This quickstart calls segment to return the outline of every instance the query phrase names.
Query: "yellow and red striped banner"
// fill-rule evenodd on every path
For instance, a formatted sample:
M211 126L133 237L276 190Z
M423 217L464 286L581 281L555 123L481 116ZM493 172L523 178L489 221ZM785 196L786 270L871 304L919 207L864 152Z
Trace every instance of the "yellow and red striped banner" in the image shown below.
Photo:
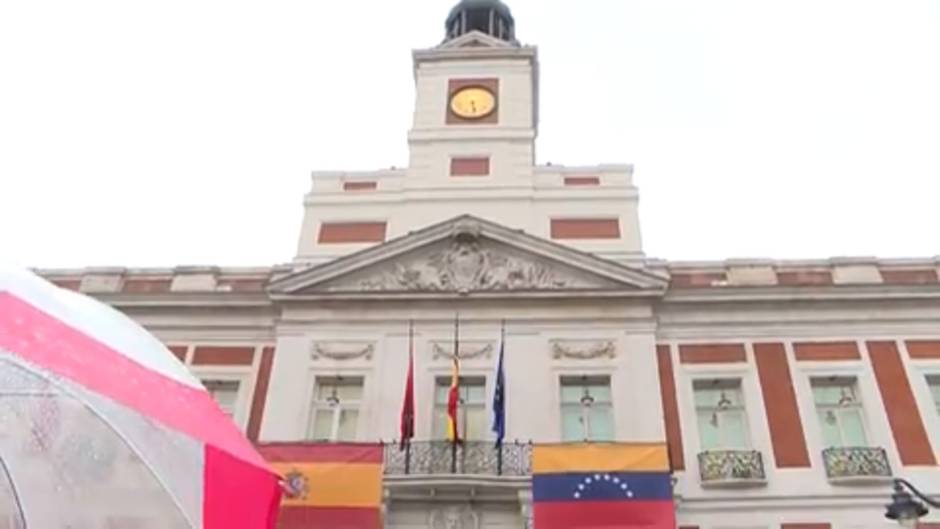
M262 454L284 479L288 490L282 501L278 525L278 529L379 529L382 525L381 514L383 458L383 446L374 444L326 444L279 443L259 446Z

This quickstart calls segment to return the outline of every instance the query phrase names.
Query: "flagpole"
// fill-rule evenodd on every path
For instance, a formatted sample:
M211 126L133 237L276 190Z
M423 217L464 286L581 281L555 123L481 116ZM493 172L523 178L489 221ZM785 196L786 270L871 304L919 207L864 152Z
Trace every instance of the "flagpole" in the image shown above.
M503 472L503 443L499 431L497 434L497 475L501 476ZM497 376L500 376L502 369L503 354L505 349L505 319L503 319L501 323L501 337ZM503 416L502 421L503 421L502 428L505 429L505 401L501 402ZM497 388L497 391L504 391L502 389ZM505 380L503 380L501 384L505 385ZM500 384L498 380L496 384Z
M409 321L409 370L413 369L413 362L414 340L413 336L414 326L413 319ZM411 450L411 440L410 438L406 441L405 450L405 473L406 475L410 474ZM412 414L411 422L412 420L412 435L413 433L413 429L414 419Z
M459 414L459 371L456 371L457 399L458 404L453 419L453 427L454 429L451 450L451 473L456 475L457 467L457 446L459 439L458 423L457 418ZM455 313L454 356L454 364L459 368L459 313Z

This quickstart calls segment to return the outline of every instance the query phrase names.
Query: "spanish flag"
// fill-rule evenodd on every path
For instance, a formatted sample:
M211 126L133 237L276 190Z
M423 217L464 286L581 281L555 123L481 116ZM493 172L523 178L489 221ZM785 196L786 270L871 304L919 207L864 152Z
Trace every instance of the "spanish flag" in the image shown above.
M665 443L645 444L592 443L536 446L533 451L533 496L535 529L605 529L609 528L644 529L675 529L676 525L669 460Z
M282 499L277 529L378 529L382 527L381 513L383 460L383 446L374 444L340 444L275 443L259 446L260 452L284 479L286 491Z
M448 394L447 410L448 420L448 439L453 443L460 443L460 433L458 427L459 389L459 316L455 321L454 348L452 370L452 376L451 383Z

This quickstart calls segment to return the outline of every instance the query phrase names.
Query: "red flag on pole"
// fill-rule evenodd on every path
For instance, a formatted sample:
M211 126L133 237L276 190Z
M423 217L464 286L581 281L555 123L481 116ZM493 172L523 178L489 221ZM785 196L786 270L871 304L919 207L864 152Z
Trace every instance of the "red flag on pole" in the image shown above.
M414 365L413 354L414 349L413 332L413 322L409 322L409 361L402 409L400 423L400 432L401 438L400 445L400 449L404 450L414 437L415 429L414 377L413 369Z

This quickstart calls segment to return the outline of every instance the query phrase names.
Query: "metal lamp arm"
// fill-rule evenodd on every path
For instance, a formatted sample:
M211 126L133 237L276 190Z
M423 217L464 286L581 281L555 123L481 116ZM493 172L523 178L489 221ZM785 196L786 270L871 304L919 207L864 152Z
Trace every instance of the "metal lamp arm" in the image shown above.
M895 487L900 488L902 485L914 494L918 498L934 508L940 508L940 502L932 499L920 491L912 484L908 481L902 478L894 478Z

